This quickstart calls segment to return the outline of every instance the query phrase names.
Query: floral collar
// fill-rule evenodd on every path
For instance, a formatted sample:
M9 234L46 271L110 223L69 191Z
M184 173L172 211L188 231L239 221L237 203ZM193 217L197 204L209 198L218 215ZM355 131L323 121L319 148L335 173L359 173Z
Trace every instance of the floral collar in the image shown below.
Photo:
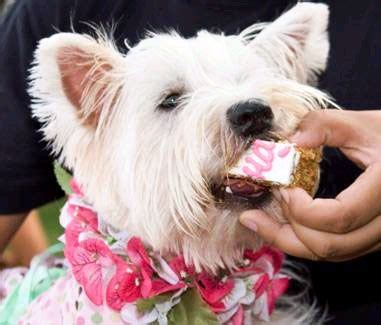
M192 265L186 265L181 255L167 261L156 252L145 246L139 238L130 236L125 232L118 232L103 221L86 201L78 186L72 180L71 185L73 191L62 211L60 218L61 225L66 229L61 239L66 244L64 252L75 278L91 302L98 306L102 305L120 313L121 317L126 323L137 324L174 324L193 319L198 324L213 324L222 323L243 324L245 317L255 317L261 320L268 321L277 300L288 288L289 278L280 272L284 257L282 253L270 247L264 247L258 251L245 250L241 265L234 273L213 276L204 271L197 273Z

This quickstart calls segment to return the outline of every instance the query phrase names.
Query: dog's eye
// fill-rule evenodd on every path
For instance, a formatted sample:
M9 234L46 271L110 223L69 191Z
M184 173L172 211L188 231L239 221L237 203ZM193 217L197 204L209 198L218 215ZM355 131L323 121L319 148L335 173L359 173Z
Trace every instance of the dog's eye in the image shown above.
M171 110L177 107L180 101L179 98L180 98L180 94L176 93L171 93L173 94L168 95L159 106L159 109L166 110Z

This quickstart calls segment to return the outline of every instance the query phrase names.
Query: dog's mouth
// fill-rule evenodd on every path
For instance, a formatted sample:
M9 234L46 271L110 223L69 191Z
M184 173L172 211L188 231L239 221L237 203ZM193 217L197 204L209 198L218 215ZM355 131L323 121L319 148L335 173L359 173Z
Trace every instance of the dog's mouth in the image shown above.
M212 185L212 193L218 206L222 208L235 209L245 209L262 208L271 198L271 187L263 183L256 181L249 177L237 176L224 172L224 176L217 182ZM255 139L249 139L240 150L240 154L235 157L234 161L229 164L234 167L238 162L240 158L250 147ZM258 138L269 141L277 141L277 137L271 133L267 133Z
M212 191L218 205L224 208L239 208L237 207L246 208L260 208L267 202L271 195L269 187L264 186L256 183L252 180L248 178L244 178L226 177L223 181L221 185L215 185Z
M218 205L224 208L260 208L268 201L271 195L270 188L263 184L259 183L248 177L236 176L231 175L229 173L224 172L224 175L220 181L212 186L212 193L214 196ZM239 154L235 158L231 165L233 166L238 163L240 156L250 148L254 140L250 138L241 149ZM266 140L272 138L270 134L265 135Z
M268 189L264 186L254 183L251 179L237 178L230 177L225 179L224 183L225 191L230 194L234 196L239 196L249 198L257 198L263 195Z

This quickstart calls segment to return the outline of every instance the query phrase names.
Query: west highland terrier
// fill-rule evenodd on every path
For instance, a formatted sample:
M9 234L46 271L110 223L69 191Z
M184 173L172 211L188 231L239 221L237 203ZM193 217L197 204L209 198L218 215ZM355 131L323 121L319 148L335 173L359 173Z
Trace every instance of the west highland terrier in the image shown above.
M324 108L329 101L325 95L314 87L319 73L325 69L329 47L327 36L328 8L322 4L300 3L270 24L255 24L238 35L230 36L201 31L194 38L184 39L175 32L149 35L125 54L118 51L112 40L99 33L96 38L72 33L60 33L41 41L35 54L30 93L34 98L33 114L43 125L42 132L60 163L73 172L72 193L61 213L60 222L66 229L62 240L65 244L65 264L56 281L47 287L18 314L21 324L68 324L102 323L107 324L213 324L217 323L258 324L265 322L287 324L311 323L317 312L295 298L285 295L291 272L282 269L283 255L276 250L266 246L258 236L239 224L239 214L250 208L259 208L281 219L281 211L271 192L238 194L233 192L220 196L229 169L249 147L254 139L283 139L292 133L301 119L308 111Z

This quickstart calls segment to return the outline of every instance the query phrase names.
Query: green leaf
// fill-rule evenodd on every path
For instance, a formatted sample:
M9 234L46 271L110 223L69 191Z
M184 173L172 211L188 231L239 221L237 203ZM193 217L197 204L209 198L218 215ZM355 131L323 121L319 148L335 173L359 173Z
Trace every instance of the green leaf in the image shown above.
M209 308L203 300L195 289L188 289L181 297L181 301L176 305L173 308L168 314L168 325L215 325L219 324L217 317Z
M150 311L154 308L155 304L162 303L170 299L172 295L170 294L164 294L156 296L146 299L139 299L136 304L137 309L140 313L144 313Z
M61 166L60 165L59 163L55 161L54 164L54 172L58 183L64 192L68 195L72 193L72 191L70 187L70 180L72 179L72 175Z

